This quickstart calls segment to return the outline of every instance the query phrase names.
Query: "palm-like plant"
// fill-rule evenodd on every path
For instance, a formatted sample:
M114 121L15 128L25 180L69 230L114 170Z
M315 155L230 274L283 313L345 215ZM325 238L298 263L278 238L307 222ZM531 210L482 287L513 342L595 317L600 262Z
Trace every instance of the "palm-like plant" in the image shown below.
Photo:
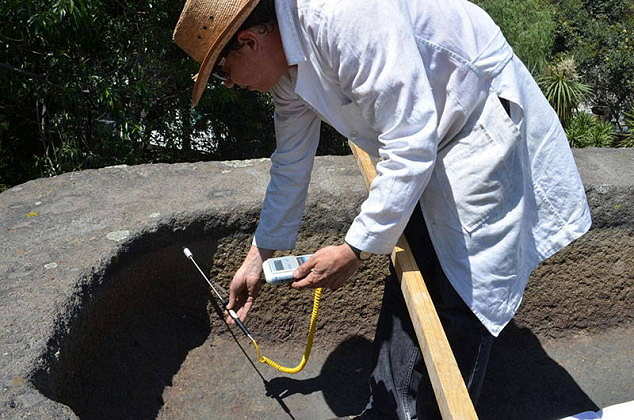
M549 65L542 76L538 80L538 82L548 100L555 110L563 125L566 126L568 122L581 103L591 92L590 87L581 81L576 69L576 65L573 57L562 57L553 64Z

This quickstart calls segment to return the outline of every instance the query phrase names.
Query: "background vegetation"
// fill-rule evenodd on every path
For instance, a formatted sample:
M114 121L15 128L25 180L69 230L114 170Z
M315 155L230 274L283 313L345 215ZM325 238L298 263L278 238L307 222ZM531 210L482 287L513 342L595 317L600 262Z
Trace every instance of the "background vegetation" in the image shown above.
M0 5L3 23L0 27L0 190L31 179L75 170L119 164L238 159L269 156L274 148L271 103L267 96L244 91L220 88L212 82L197 109L190 109L191 77L197 70L197 65L171 42L171 32L184 2L161 0L126 2L119 0L3 0ZM493 16L518 54L538 79L553 104L558 111L574 146L634 146L632 124L634 116L634 12L632 3L612 0L478 0L479 4ZM347 154L345 141L324 124L319 154Z

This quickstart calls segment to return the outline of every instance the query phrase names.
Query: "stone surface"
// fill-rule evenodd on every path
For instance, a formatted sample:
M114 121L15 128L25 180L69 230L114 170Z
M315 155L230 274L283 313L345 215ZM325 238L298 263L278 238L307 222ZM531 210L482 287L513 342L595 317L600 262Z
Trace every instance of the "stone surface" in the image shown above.
M371 341L364 337L353 334L332 347L315 349L305 370L296 375L284 375L260 363L251 364L233 340L214 338L211 334L208 340L188 354L179 371L161 393L164 403L158 414L158 419L289 419L320 420L357 414L362 410L369 397L367 381L371 367ZM480 420L538 420L554 419L631 400L634 392L631 373L634 369L631 347L634 342L634 328L616 328L592 334L577 334L559 340L541 339L512 325L501 336L492 353L490 363L477 410ZM291 349L288 345L278 344L264 347L263 351L275 359L294 366L302 349ZM240 339L241 346L251 358L253 353L244 339Z
M229 337L209 307L206 287L180 251L186 245L214 279L226 285L248 247L268 178L269 161L261 159L244 161L120 166L65 174L57 177L32 181L0 193L0 371L3 391L0 400L0 418L120 417L147 418L167 413L163 395L175 380L187 382L193 388L207 386L182 369L213 336L226 341ZM558 339L630 324L633 317L634 251L634 150L575 150L593 212L594 230L536 269L516 324L543 338ZM340 241L366 193L352 157L319 157L316 162L304 223L295 252L311 252L326 244ZM372 336L386 265L385 257L374 257L345 288L325 295L319 333L320 351L338 346L351 335L367 340ZM248 324L266 344L300 350L310 304L307 294L265 287Z

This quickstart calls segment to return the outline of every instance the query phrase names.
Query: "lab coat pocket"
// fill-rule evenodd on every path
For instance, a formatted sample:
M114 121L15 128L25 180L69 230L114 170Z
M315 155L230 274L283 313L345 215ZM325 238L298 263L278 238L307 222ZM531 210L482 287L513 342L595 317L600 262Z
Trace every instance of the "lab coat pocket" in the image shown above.
M447 221L450 226L471 233L485 224L501 220L521 200L523 191L522 168L519 151L520 133L510 119L496 96L491 95L483 111L474 123L469 124L438 153L434 176L447 206Z

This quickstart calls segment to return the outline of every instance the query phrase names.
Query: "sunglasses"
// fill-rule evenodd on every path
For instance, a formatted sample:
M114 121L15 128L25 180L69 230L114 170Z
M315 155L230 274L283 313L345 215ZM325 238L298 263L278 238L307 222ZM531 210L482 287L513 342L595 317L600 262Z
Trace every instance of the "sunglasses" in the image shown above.
M229 77L228 73L223 70L223 68L225 61L225 57L222 57L217 63L211 73L212 76L217 79L223 82L228 80L230 78Z

